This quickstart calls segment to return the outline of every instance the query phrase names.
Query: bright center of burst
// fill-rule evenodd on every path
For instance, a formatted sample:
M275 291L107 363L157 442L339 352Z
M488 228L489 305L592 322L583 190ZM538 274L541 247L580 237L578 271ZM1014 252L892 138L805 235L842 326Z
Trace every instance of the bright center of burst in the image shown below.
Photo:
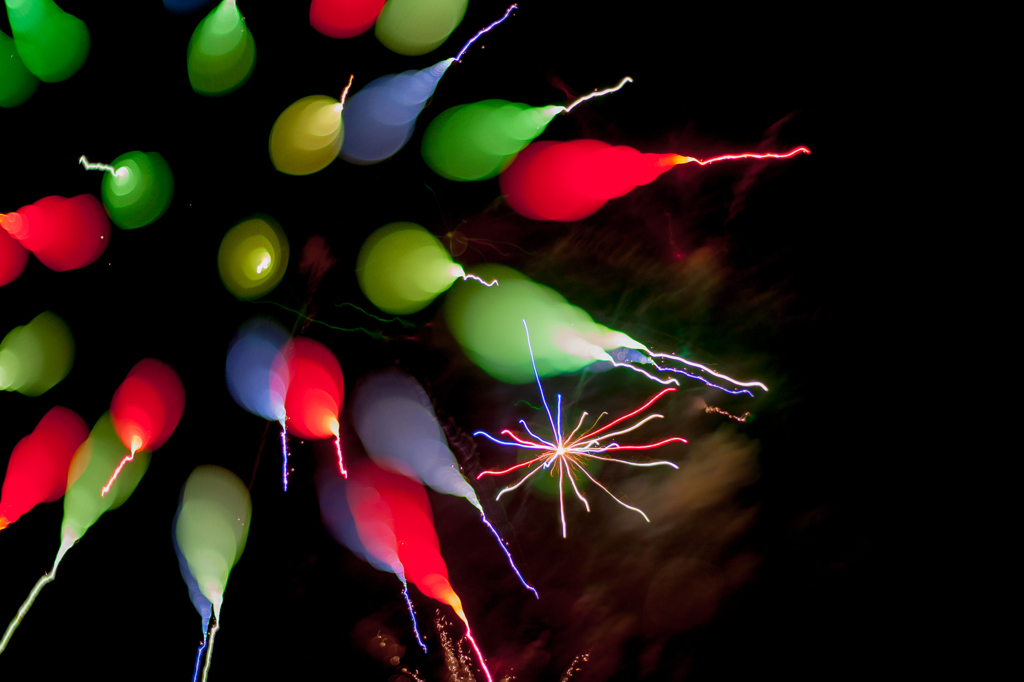
M260 262L256 268L256 273L261 274L270 267L271 263L271 255L265 251Z

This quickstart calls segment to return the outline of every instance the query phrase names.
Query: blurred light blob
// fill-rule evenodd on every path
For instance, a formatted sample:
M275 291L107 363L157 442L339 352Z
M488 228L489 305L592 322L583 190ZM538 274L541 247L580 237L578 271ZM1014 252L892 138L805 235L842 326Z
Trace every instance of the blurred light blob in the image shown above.
M163 4L168 11L175 14L188 14L199 10L210 4L213 0L163 0Z
M13 523L39 503L52 502L63 496L69 484L68 474L71 461L76 451L89 436L89 428L83 419L72 410L58 406L48 411L32 432L17 443L10 457L0 497L0 530Z
M64 499L64 517L62 527L62 544L57 563L67 549L81 538L104 512L115 509L125 502L135 489L148 468L151 456L146 450L136 454L134 464L119 476L107 496L101 496L100 491L122 458L123 446L115 430L109 413L105 413L96 423L85 442L77 450L71 462L68 475L69 484Z
M21 208L17 212L5 215L0 225L25 248L33 253L46 267L59 272L81 268L94 262L104 253L109 243L111 230L109 219L99 200L91 194L84 194L68 199L58 196L46 197Z
M425 54L439 47L463 19L469 0L388 0L376 20L375 33L380 42L389 49L399 54L413 56Z
M222 281L230 293L240 300L251 300L261 297L274 289L285 274L289 257L288 241L281 227L269 216L263 215L251 218L237 224L227 232L221 243L218 254L218 268Z
M384 226L370 235L361 247L357 261L356 273L361 290L373 304L383 311L394 314L409 314L423 309L466 273L460 265L454 262L439 240L422 227L411 222L395 222Z
M103 203L113 223L123 229L133 229L149 225L161 217L169 207L174 193L174 182L171 170L165 159L157 152L132 151L117 157L110 165L116 170L112 173L104 173L100 192Z
M242 555L249 530L251 515L251 499L245 484L234 474L226 469L211 465L201 465L192 472L185 483L175 523L175 539L202 596L212 604L214 615L218 621L229 574Z
M339 156L347 161L358 164L369 164L379 162L397 153L408 141L412 134L418 116L427 101L432 95L440 79L455 60L447 59L426 69L383 76L373 81L349 99L345 106L344 121L346 132Z
M284 354L288 364L288 381L285 401L288 429L303 438L315 440L339 436L340 424L339 420L344 398L344 381L340 364L332 351L317 341L304 337L292 339L285 349Z
M27 265L29 253L21 244L4 230L0 230L0 286L4 286L18 278L22 273ZM0 215L0 225L4 222L5 217Z
M317 31L331 38L349 38L362 34L375 24L386 0L312 0L310 7L310 24Z
M291 105L278 117L271 131L269 147L271 160L276 170L293 175L308 175L323 169L336 158L341 148L344 137L344 127L342 121L342 103L328 96L315 95L302 98Z
M204 596L197 580L191 571L187 559L181 549L177 539L177 527L183 501L179 498L179 505L172 522L171 537L173 547L178 560L180 572L189 592L190 600L201 617L203 642L197 655L196 672L198 670L203 650L206 644L207 632L212 613L212 602Z
M141 450L154 451L164 444L174 431L182 416L185 404L185 391L180 379L174 369L162 362L153 358L144 358L135 365L114 393L110 410L115 429L123 445L133 453Z
M246 323L235 336L229 347L226 364L226 381L229 392L238 405L253 414L271 421L282 421L286 418L285 401L289 383L288 363L284 352L291 339L290 335L276 323L268 319L257 318Z
M559 106L532 107L503 100L487 100L479 102L453 107L439 114L425 129L421 150L424 161L439 175L455 181L474 181L495 177L511 164L517 154L542 132L554 117L566 109Z
M7 11L17 52L27 69L39 79L46 82L59 82L71 77L81 68L87 58L90 47L90 35L85 23L60 9L52 0L6 0Z
M0 30L0 107L11 108L22 104L32 96L38 87L39 81L26 67L16 50L15 41L4 32Z
M37 396L43 394L66 377L72 366L75 355L75 341L65 321L50 311L45 311L26 324L12 329L0 343L0 389L19 392L28 396Z
M202 95L215 96L226 95L242 86L249 78L253 70L256 56L254 40L234 0L224 0L199 23L190 40L187 51L187 67L189 79L194 91Z
M499 279L500 287L482 287L469 283L459 283L452 287L444 303L445 319L453 335L471 360L494 378L507 383L524 384L534 380L530 355L523 331L523 319L528 324L538 373L543 377L577 371L599 360L612 361L607 351L623 347L643 350L644 346L622 333L594 322L587 312L569 303L556 291L532 281L517 271L499 265L484 265L476 269L479 277Z
M419 480L438 492L465 498L483 514L483 509L473 489L460 473L455 456L448 447L447 438L437 420L431 401L422 387L413 377L397 369L390 369L369 376L360 383L353 401L353 423L367 453L381 467Z
M676 154L645 154L626 146L612 146L596 140L577 140L568 142L536 142L526 148L500 176L501 191L514 210L529 218L540 220L575 221L597 212L608 200L625 195L639 185L647 184L686 159Z

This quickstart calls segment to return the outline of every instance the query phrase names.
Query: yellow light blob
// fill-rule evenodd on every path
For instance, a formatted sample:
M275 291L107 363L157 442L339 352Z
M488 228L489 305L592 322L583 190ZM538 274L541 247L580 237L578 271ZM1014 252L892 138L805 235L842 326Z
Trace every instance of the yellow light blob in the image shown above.
M261 297L277 286L286 271L289 253L288 241L280 226L268 216L260 216L243 221L228 231L222 241L218 255L218 266L221 278L229 292L241 300L250 300Z
M290 105L278 118L271 131L269 146L271 160L276 169L284 173L295 175L308 175L323 169L336 158L343 143L344 131L342 120L342 104L331 97L315 95L303 98Z

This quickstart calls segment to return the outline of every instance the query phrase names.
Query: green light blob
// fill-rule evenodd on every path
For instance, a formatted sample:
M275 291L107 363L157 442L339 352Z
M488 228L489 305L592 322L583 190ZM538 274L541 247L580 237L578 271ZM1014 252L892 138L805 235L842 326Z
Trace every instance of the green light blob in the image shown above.
M68 488L64 498L64 517L62 525L62 547L69 546L81 538L103 513L121 506L131 495L148 468L151 457L149 451L139 451L135 453L132 465L123 469L105 496L101 496L101 491L127 451L116 434L109 412L101 416L92 430L89 437L79 448L72 460L68 476Z
M542 377L577 371L599 360L612 360L605 351L622 347L644 349L643 345L624 334L594 322L584 310L570 304L554 290L534 282L515 270L497 265L484 265L475 269L475 274L484 279L497 279L501 286L481 287L472 282L458 283L449 292L444 305L445 318L451 332L471 360L494 378L507 383L522 384L535 380L522 320L528 324L538 372Z
M254 41L236 5L235 0L224 0L203 19L192 34L187 51L187 71L193 90L201 95L216 96L226 95L242 86L249 78L253 70L256 56Z
M257 216L244 221L231 228L222 240L218 254L218 267L222 281L230 293L241 300L251 300L261 297L276 287L285 273L289 256L288 240L280 226L268 216Z
M0 107L11 108L19 105L29 99L36 90L40 81L26 68L16 50L15 41L4 32L0 30Z
M167 210L173 197L174 181L169 165L158 152L131 151L118 157L110 164L115 169L115 173L104 173L101 188L101 199L114 224L123 229L134 229L148 225L160 218Z
M424 160L436 172L446 178L459 181L481 180L495 177L512 163L519 151L541 134L553 118L565 109L558 106L533 107L503 100L486 100L480 102L453 107L439 114L425 130L421 150Z
M461 266L453 262L439 240L418 224L407 222L395 222L384 226L370 235L364 243L358 256L356 273L360 287L369 300L382 311L393 314L409 314L422 309L428 305L457 279L465 274Z
M220 620L220 610L230 571L241 557L249 530L251 515L251 503L249 493L244 483L232 472L217 466L205 465L196 468L188 478L182 493L181 504L175 529L178 545L201 592L213 605L215 617Z
M323 169L337 157L343 143L344 131L342 120L342 106L339 101L327 96L311 96L300 99L291 105L278 117L271 131L269 149L272 162L276 169L284 173L295 175L307 175Z
M5 0L17 51L24 64L31 73L44 82L59 82L71 77L81 68L87 58L90 47L90 34L84 22L60 9L52 0Z
M41 395L61 381L71 369L75 354L75 343L69 327L61 318L47 310L36 317L26 325L16 327L9 332L0 343L0 390L16 391L29 396Z
M425 54L439 47L463 19L469 0L387 0L375 24L375 34L382 44L389 49L399 54L413 56Z

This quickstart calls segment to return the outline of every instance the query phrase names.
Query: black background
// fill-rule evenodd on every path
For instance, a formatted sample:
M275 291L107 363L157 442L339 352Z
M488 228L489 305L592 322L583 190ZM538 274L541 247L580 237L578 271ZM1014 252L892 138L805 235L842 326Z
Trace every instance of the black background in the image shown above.
M440 300L409 319L416 327L380 323L339 302L371 308L354 281L355 256L365 236L388 221L413 220L440 236L457 229L472 240L461 263L502 262L559 291L596 319L661 350L683 350L732 374L764 380L773 390L751 401L684 385L646 436L684 434L692 444L660 453L681 464L680 472L605 468L601 480L642 508L663 511L650 527L595 493L590 516L568 499L569 539L559 537L556 501L523 492L491 510L541 601L521 589L467 502L430 493L443 555L496 679L557 680L581 652L592 656L573 677L580 680L719 679L758 674L804 679L845 677L870 668L886 645L876 622L886 570L877 532L880 487L868 473L849 417L848 376L865 370L853 358L855 317L844 287L856 252L836 190L847 177L839 98L846 76L827 20L810 13L675 3L526 3L444 75L409 144L389 161L363 168L340 161L309 177L275 172L266 153L270 127L288 104L310 94L338 95L352 72L356 90L381 75L428 66L455 54L466 39L505 10L500 3L474 0L450 39L432 54L409 58L389 52L370 32L350 40L331 40L309 27L307 2L239 2L258 49L254 75L242 89L221 99L197 96L188 85L184 49L202 14L171 16L158 1L67 2L60 5L89 25L93 47L83 70L64 83L45 84L22 106L1 112L0 211L11 211L47 195L98 194L101 177L76 165L80 155L104 162L132 149L163 153L176 177L172 208L153 226L115 233L103 258L78 272L54 273L33 259L20 279L0 289L0 334L48 309L67 319L78 345L74 368L63 382L39 398L0 393L0 453L8 453L52 405L66 405L93 424L128 371L141 357L154 356L177 368L188 393L184 417L128 503L99 521L64 559L56 581L45 589L0 659L0 678L17 679L33 669L48 679L78 671L119 679L188 679L200 630L171 546L170 527L182 483L198 463L225 465L248 483L262 448L252 490L253 523L245 553L230 577L211 673L214 679L260 679L281 675L384 681L401 671L382 655L378 634L406 648L400 663L429 680L446 678L433 621L437 604L413 591L431 654L415 649L395 576L378 572L332 540L320 521L313 474L332 455L331 443L293 443L292 488L282 493L273 431L232 402L222 378L227 345L240 324L260 313L329 345L341 360L349 392L366 372L398 363L429 386L440 407L463 431L499 430L533 414L517 400L537 401L536 386L501 386L467 361L444 326ZM540 223L519 217L500 200L497 180L459 184L439 178L421 161L419 143L425 123L450 106L494 97L543 106L613 84L627 74L636 82L553 121L540 140L593 138L642 150L705 157L744 150L783 151L806 144L814 155L784 161L676 168L577 223ZM215 252L227 228L258 211L275 217L288 235L293 253L285 279L267 299L316 319L306 325L277 305L236 301L218 280ZM0 534L0 619L13 615L58 548L61 503L40 506ZM566 394L569 413L630 410L656 386L621 370L548 379L547 390ZM323 235L337 262L312 295L297 267L304 244L313 235ZM485 468L507 462L511 454L481 443L478 457ZM754 418L742 424L702 412L703 401Z

